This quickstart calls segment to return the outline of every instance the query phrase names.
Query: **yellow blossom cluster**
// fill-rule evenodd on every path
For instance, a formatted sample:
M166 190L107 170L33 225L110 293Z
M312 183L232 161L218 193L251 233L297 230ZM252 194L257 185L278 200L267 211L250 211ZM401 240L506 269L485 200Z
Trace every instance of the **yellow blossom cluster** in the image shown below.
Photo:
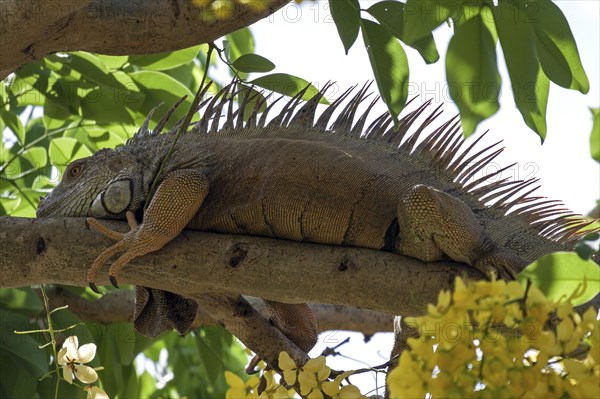
M524 289L519 282L481 281L466 284L462 279L456 278L454 293L446 291L440 292L437 305L429 305L426 316L406 319L407 324L418 329L420 337L407 340L410 348L402 353L397 366L388 376L388 384L392 398L584 398L600 397L600 324L595 310L591 307L581 317L568 302L550 302L535 286Z
M202 18L205 22L224 21L235 17L234 12L237 4L243 7L248 8L255 12L261 12L268 8L271 2L270 0L193 0L192 3L199 8Z
M259 378L255 376L252 376L245 382L238 376L229 371L225 371L225 377L229 387L228 391L226 393L226 399L243 399L247 398L258 399L288 399L293 397L293 391L290 391L280 384L275 379L275 374L273 370L269 370L262 373L266 381L266 387L262 393L258 394Z
M264 371L263 376L266 381L266 388L258 395L259 378L252 376L245 382L238 376L228 371L225 374L226 380L230 388L225 395L227 399L257 398L262 399L286 399L294 397L294 391L286 387L297 387L301 396L310 399L322 399L326 397L334 399L366 399L355 385L348 384L342 385L343 381L351 375L354 371L347 371L338 375L330 381L331 370L326 364L325 357L321 356L310 360L302 367L298 367L286 351L279 354L278 364L282 371L281 381L277 382L273 370Z
M347 371L335 377L332 382L329 378L332 370L326 365L325 356L320 356L310 360L299 368L286 352L281 352L279 356L278 363L283 373L283 379L288 385L292 386L298 383L301 395L310 399L322 399L326 396L331 398L348 399L367 399L360 392L356 386L349 384L341 386L342 382L354 372L352 371Z
M272 1L268 0L192 0L193 4L200 9L204 22L224 21L235 17L234 12L236 8L236 3L255 12L260 12L266 10L271 5ZM294 0L298 4L303 2L303 0Z

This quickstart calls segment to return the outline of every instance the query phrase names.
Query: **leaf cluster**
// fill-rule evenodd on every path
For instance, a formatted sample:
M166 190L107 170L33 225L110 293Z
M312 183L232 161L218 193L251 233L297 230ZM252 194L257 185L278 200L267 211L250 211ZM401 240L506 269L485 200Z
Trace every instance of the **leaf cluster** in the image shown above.
M352 46L361 32L379 91L391 114L396 117L404 107L408 94L409 69L406 53L401 43L417 51L427 65L438 61L439 55L432 32L445 23L455 30L448 47L445 61L448 91L460 110L462 127L467 136L473 133L480 122L498 112L502 84L495 50L500 44L508 69L513 99L527 126L544 139L546 134L546 111L550 81L562 87L588 93L589 82L582 65L574 38L564 14L551 0L537 0L525 2L514 0L474 0L408 0L404 3L391 0L380 1L366 9L362 9L358 0L329 0L331 12L346 53Z

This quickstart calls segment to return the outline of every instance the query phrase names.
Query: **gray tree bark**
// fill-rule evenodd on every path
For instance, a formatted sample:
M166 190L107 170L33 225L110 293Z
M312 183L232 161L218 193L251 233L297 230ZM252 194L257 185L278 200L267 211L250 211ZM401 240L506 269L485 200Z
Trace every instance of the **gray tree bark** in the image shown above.
M230 1L231 8L214 14L210 6L198 7L190 0L141 0L133 1L111 0L26 0L0 2L0 80L23 65L55 52L83 50L110 55L135 55L177 50L199 44L210 42L224 35L249 25L273 13L291 0L258 1L242 3L237 1Z
M484 277L478 271L454 262L439 262L429 263L391 253L373 250L312 244L256 237L186 231L161 250L134 260L119 272L118 281L123 284L135 284L175 292L196 300L209 317L227 328L263 358L273 360L285 349L299 365L308 358L276 330L261 313L248 306L241 294L289 303L320 303L356 307L388 314L417 315L424 313L427 304L436 302L439 290L449 289L457 275L475 279ZM93 260L112 242L85 227L84 218L36 219L0 217L0 287L17 287L43 283L53 283L87 287L86 273ZM125 231L128 227L122 222L105 222L109 227ZM109 284L105 273L96 283Z

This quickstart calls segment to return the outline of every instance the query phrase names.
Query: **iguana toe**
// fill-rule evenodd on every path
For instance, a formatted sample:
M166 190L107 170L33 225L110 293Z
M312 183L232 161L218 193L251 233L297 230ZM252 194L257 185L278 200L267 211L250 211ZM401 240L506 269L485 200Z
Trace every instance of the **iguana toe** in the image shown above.
M490 279L494 278L509 281L516 280L518 272L524 268L528 263L511 252L501 247L497 246L489 254L478 259L473 266L482 272Z

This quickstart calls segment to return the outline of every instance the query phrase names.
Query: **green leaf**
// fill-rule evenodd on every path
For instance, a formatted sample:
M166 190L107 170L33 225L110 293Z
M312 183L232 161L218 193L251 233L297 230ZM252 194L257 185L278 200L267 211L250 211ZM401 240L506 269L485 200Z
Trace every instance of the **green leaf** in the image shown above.
M48 370L48 363L44 351L38 348L38 343L33 339L31 335L15 335L14 330L26 330L32 328L28 317L13 311L2 309L0 312L0 354L14 358L19 366L27 370L33 379L45 374Z
M531 100L532 103L537 102L537 110L527 110L523 111L519 110L523 116L524 120L528 127L529 127L539 135L542 141L545 139L547 130L546 115L547 106L549 91L549 80L541 68L538 68L538 74L534 83L530 83L534 88L532 94L535 95L535 100Z
M125 90L110 72L98 57L88 52L79 51L77 52L69 53L70 59L69 63L70 67L80 72L85 79L90 82L108 87L114 90Z
M407 44L411 44L422 38L430 36L432 31L452 16L451 8L456 6L456 3L450 2L443 0L407 0L404 12L405 16L403 30L403 41Z
M163 72L172 77L184 85L192 90L197 89L198 86L195 81L194 72L197 67L194 63L189 63Z
M244 100L246 101L246 105L244 109L244 120L247 121L252 113L253 113L256 107L260 104L257 110L257 114L263 112L267 109L267 101L264 95L260 92L250 87L246 86L242 86L238 94L237 101L241 104ZM246 100L246 96L248 99Z
M0 303L3 308L12 310L29 317L33 317L38 316L43 309L43 306L39 298L30 287L25 287L21 288L0 288Z
M137 397L142 398L147 398L154 397L157 395L153 395L156 391L156 379L152 376L146 371L138 378L139 389Z
M79 118L79 112L74 113L70 112L68 108L68 104L62 103L58 101L47 101L44 106L44 110L43 121L45 126L47 130L51 130L60 128ZM79 101L79 97L75 97L77 102Z
M45 57L41 60L45 68L55 73L65 83L79 83L82 79L82 73L71 67L72 58L70 53L61 53L59 54L52 54Z
M5 125L7 127L14 133L18 140L21 145L25 145L25 132L22 123L17 114L8 110L4 109L0 109L0 117Z
M498 101L501 83L501 79L497 66L494 39L479 15L470 19L457 28L449 43L446 58L446 72L450 95L457 105L460 111L461 121L464 132L467 136L473 133L480 122L497 112L499 105Z
M19 199L16 205L13 201L13 205L12 209L8 209L7 213L9 216L34 218L36 213L37 205L40 197L48 193L37 190L23 188L19 191L15 191L14 196Z
M102 85L89 90L81 100L81 113L83 118L101 123L127 123L131 124L135 121L132 115L125 106L123 102L116 101L115 97L110 95L108 87Z
M248 73L255 72L268 72L274 69L276 65L266 58L256 54L246 54L237 58L233 63L233 67L238 70L244 72Z
M194 96L189 89L167 74L157 71L140 71L130 74L131 78L141 87L142 91L145 95L144 101L140 108L142 121L149 111L161 103L165 104L154 113L152 120L158 122L166 110L183 96L187 96L183 103L174 112L166 128L172 127L179 119L184 117L191 105Z
M553 301L563 300L571 296L576 290L581 289L585 278L586 284L585 290L576 298L571 301L574 305L584 304L596 296L600 291L600 268L593 260L584 260L575 253L571 252L557 252L542 256L541 258L526 267L518 276L518 280L524 284L527 279L531 280L532 284L543 292L547 298Z
M44 167L47 163L47 159L46 148L39 146L34 146L36 147L31 147L24 151L20 156L28 161L32 165L34 169L39 169Z
M96 57L108 68L112 70L119 69L128 62L128 56L113 56L100 54L96 54Z
M581 63L577 46L566 18L557 5L552 0L536 0L535 7L535 19L533 24L536 35L536 47L539 60L546 76L559 86L577 90L585 94L589 91L589 81Z
M358 37L360 23L360 5L358 0L330 0L329 5L332 18L336 25L337 30L344 47L346 55Z
M228 43L228 53L227 57L230 62L234 61L243 54L247 54L254 53L254 39L252 34L249 28L245 27L225 36Z
M34 88L36 93L31 93L36 97L38 92L45 97L53 99L57 98L54 94L50 95L52 86L53 84L59 76L55 74L49 69L45 67L38 61L35 61L24 65L15 73L16 75L15 81L11 85L11 91L17 96L29 94L31 88ZM30 100L32 104L37 105L42 101L37 98L31 98Z
M134 65L150 70L158 70L158 71L170 69L189 63L196 57L200 49L199 45L176 51L159 53L149 55L133 56L129 56L129 62Z
M404 37L405 4L397 1L379 1L366 10L379 21L378 22L392 33L396 37L412 48L418 51L426 63L429 64L436 62L439 58L439 54L432 34L429 33L411 43L407 42Z
M523 21L519 19L515 19L515 15L519 15L519 9L506 0L500 0L494 14L497 30L510 77L514 100L527 125L540 136L543 142L546 134L546 123L545 118L549 87L549 80L543 72L536 56L536 39L532 24L528 21Z
M132 363L136 354L134 350L136 342L136 334L133 328L133 323L114 323L107 326L106 334L113 339L112 346L116 347L118 355L118 362L122 365L128 365Z
M395 122L397 123L397 117L404 107L407 99L408 93L409 69L407 57L401 45L396 38L380 25L362 18L361 22L363 38L381 97L386 104Z
M590 137L590 142L591 154L592 158L598 162L600 162L600 108L590 108L593 118L593 122L592 131Z
M201 362L206 368L207 376L210 381L216 381L224 372L221 354L223 350L222 345L222 341L220 336L214 336L217 334L199 334L195 336L196 345Z
M0 349L0 364L2 364L2 374L0 386L0 397L5 398L30 398L53 397L51 396L42 396L36 395L36 384L32 383L34 379L30 373L28 373L22 365L20 358L9 355ZM63 390L60 394L64 394Z
M20 206L21 198L13 196L8 196L0 195L0 216L6 216L11 214Z
M114 124L100 125L93 125L81 126L68 130L63 137L68 137L76 139L80 143L86 146L93 152L95 152L102 148L115 148L116 146L124 144L131 135L124 133L123 126Z
M120 397L125 398L140 398L139 393L140 386L138 378L136 372L135 368L132 364L127 367L123 367L125 379L126 381L121 388Z
M92 153L89 149L74 138L66 137L59 137L52 140L49 147L49 156L52 164L62 170L70 163L75 160L90 156Z
M116 107L125 108L133 115L138 112L144 101L145 95L140 88L132 78L129 73L127 73L120 71L116 71L111 74L121 86L118 91L114 91L114 102L115 104L112 108ZM108 123L115 123L116 121L112 120Z
M275 73L268 75L262 76L249 82L248 83L279 93L289 96L293 96L295 95L308 86L309 86L308 90L303 95L302 99L308 100L318 93L318 89L307 81L296 76L283 73ZM327 100L323 97L319 103L328 104Z

